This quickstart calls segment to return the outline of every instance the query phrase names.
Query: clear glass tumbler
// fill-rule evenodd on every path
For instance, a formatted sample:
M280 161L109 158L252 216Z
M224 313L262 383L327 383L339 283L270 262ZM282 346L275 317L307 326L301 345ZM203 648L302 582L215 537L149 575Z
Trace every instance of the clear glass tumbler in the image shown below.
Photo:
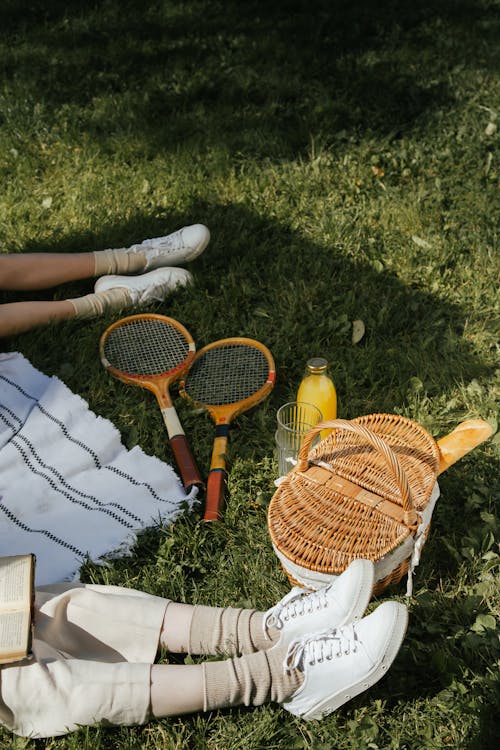
M279 476L283 476L289 472L296 463L299 450L305 435L309 430L322 420L321 411L315 406L306 402L298 402L294 401L283 405L277 410L277 429L275 435L277 453Z

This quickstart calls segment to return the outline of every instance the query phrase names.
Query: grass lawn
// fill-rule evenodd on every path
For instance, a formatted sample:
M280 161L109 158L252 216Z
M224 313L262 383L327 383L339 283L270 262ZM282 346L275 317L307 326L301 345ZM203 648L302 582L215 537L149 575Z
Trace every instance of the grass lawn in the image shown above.
M188 602L266 608L288 591L288 584L271 549L265 513L273 492L275 411L294 395L308 357L327 356L339 395L339 415L348 418L381 410L407 415L440 437L466 418L481 416L495 424L498 406L498 256L500 83L499 68L500 5L495 0L350 0L221 1L217 0L4 0L0 12L0 246L3 252L73 252L123 246L199 221L210 226L213 241L191 268L197 285L152 308L178 319L191 331L199 347L218 338L237 335L259 338L273 351L277 366L277 385L266 403L237 419L231 428L226 523L204 527L195 513L143 534L132 557L117 560L107 569L86 565L84 580L127 585ZM128 729L93 728L47 742L15 739L0 730L2 748L197 750L378 750L494 747L495 708L498 704L498 541L495 509L499 443L492 440L451 468L440 480L441 495L415 582L408 635L388 677L322 722L304 723L274 705L186 717ZM97 345L110 318L52 326L1 342L5 351L20 351L43 372L56 375L119 428L126 443L173 462L159 411L151 395L111 380L99 364ZM209 418L176 401L201 468L209 465L213 428ZM76 297L90 290L84 281L37 295L41 299ZM352 345L352 321L365 321L365 338ZM404 600L404 585L382 595ZM29 295L8 293L2 300L29 299Z

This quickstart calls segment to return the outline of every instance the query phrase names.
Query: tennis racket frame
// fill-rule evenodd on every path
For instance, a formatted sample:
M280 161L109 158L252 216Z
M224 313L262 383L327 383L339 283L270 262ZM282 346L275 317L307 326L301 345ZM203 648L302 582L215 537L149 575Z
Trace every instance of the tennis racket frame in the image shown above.
M115 378L127 384L138 386L151 391L155 396L159 405L174 456L184 487L187 493L194 487L203 488L204 484L195 459L169 393L169 385L179 379L188 371L194 360L196 352L195 344L191 335L183 325L174 319L163 315L151 313L145 313L124 317L110 325L102 334L99 345L99 350L101 362L105 369ZM104 352L105 343L110 334L117 328L140 319L156 319L175 327L185 338L188 345L188 353L186 357L180 364L165 372L153 375L130 374L116 368L107 359Z
M181 396L196 406L207 411L216 425L216 432L213 444L210 466L207 481L205 508L203 522L221 521L223 515L227 473L226 455L230 423L237 416L262 402L270 393L275 383L276 377L276 371L274 359L268 348L257 340L243 337L230 337L213 342L203 347L195 356L190 369L210 350L233 345L246 345L257 349L264 354L269 366L269 373L266 381L257 391L247 398L229 404L219 405L202 402L192 398L186 390L186 383L189 378L189 371L180 382L179 392Z

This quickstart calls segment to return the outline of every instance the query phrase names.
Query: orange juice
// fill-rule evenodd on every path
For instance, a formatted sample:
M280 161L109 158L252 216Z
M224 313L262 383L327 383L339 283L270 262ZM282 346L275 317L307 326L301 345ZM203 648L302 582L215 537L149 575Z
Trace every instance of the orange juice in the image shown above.
M336 390L333 382L327 373L328 361L323 358L311 358L306 365L306 371L303 379L300 384L297 395L297 401L314 404L322 413L322 421L337 419L337 399ZM330 432L330 430L321 430L321 439L324 439Z

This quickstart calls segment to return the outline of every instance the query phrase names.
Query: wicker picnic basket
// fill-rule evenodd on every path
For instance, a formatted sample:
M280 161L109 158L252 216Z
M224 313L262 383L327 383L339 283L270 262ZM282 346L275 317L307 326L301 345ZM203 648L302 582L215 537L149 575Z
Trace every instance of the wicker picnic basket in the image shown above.
M278 487L271 501L268 516L268 525L274 549L291 583L307 588L319 588L341 573L355 557L369 559L375 563L375 595L391 584L399 582L409 569L417 540L419 551L429 531L430 515L425 520L425 511L428 505L433 507L439 493L436 482L439 469L439 449L435 440L417 423L401 416L386 414L373 414L352 420L337 420L320 423L307 434L300 449L297 463ZM325 427L333 431L312 448L313 441Z

